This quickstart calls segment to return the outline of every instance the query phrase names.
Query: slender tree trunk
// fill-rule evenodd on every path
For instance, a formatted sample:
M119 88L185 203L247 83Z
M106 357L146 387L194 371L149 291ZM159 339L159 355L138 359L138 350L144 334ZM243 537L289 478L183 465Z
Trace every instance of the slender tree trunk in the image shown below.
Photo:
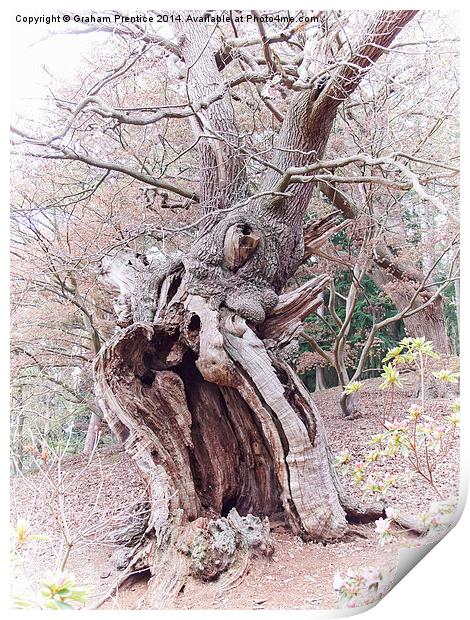
M84 444L83 453L89 455L93 452L98 441L101 428L103 422L102 418L96 412L92 412L88 426L87 432Z
M457 326L457 330L455 346L455 352L459 351L460 327L460 277L457 277L454 283L454 287L455 294L454 299L456 316Z
M85 328L89 334L91 349L95 356L99 353L101 346L101 340L99 332L94 324L92 315L86 309L85 301L79 292L78 285L74 277L73 282L75 288L74 297L79 307L82 311L82 319ZM91 455L97 444L103 424L103 418L98 412L93 410L89 421L83 449L83 453L87 455Z
M348 394L342 393L340 400L340 405L342 413L346 417L353 418L357 416L359 412L358 407L358 397L357 393Z
M324 376L324 370L323 366L317 366L315 370L315 391L322 391L326 389L326 386ZM322 300L317 310L317 314L322 317L324 316L324 307L323 294L322 296Z
M15 444L15 452L13 456L13 461L14 473L18 474L22 472L24 467L24 438L23 434L24 430L25 414L21 411L18 416L17 425L16 439Z
M358 397L357 393L348 394L343 391L340 397L340 405L342 413L346 417L353 418L359 415L358 404ZM343 356L338 356L335 368L337 373L340 386L345 386L349 383L350 379L348 371L344 361Z
M324 376L324 368L321 366L317 366L315 372L315 391L323 391L327 388L326 387Z

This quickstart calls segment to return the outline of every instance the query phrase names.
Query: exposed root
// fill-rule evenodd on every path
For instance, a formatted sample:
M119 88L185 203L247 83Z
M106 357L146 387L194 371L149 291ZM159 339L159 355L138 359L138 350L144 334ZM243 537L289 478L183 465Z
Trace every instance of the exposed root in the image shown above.
M132 552L132 558L126 569L120 573L106 593L96 602L86 607L86 609L94 610L98 609L113 596L113 595L125 582L129 577L149 569L145 564L148 558L148 546L143 546L139 543Z
M251 558L249 554L247 553L233 565L231 569L222 576L219 581L219 588L215 596L214 601L216 605L221 603L221 599L225 596L227 592L236 588L242 584L247 573Z
M346 512L349 521L355 523L368 523L385 516L385 504L379 502L375 502L371 504L365 504L361 502L352 500L349 496L343 495L342 504Z
M206 581L212 581L223 575L220 584L221 591L228 588L245 573L249 560L258 555L272 555L273 548L270 538L269 522L252 515L241 517L236 510L232 509L227 516L213 520L199 519L193 524L189 524L185 527L175 529L171 542L164 550L157 550L156 559L151 568L153 576L150 581L147 599L150 607L161 609L170 608L189 576Z
M392 519L397 525L411 533L413 533L419 536L425 536L428 532L428 527L426 527L424 523L415 517L397 515Z
M170 544L164 549L158 552L158 560L152 567L152 571L153 575L149 581L146 599L148 606L153 609L170 609L173 605L174 601L184 585L189 573L187 558L177 550L175 544Z

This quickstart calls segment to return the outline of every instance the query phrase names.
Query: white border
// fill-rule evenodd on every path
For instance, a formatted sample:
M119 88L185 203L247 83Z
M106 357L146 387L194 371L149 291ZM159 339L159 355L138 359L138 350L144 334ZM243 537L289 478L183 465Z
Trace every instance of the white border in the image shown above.
M463 617L463 610L468 611L467 595L469 574L467 549L469 549L470 513L467 509L454 529L378 605L365 613L368 620L395 620L399 617L433 619L450 618L457 620ZM0 469L6 495L8 493L9 459L8 423L9 391L8 354L9 312L6 293L9 289L8 262L9 149L8 130L9 111L6 97L0 100L5 133L2 152L2 185L3 199L0 211L0 247L2 251L0 290L4 292L0 306L3 350L0 367L3 427L2 431L4 461ZM145 2L116 0L112 2L93 1L89 3L81 1L59 3L55 0L43 0L39 2L11 2L3 12L4 28L10 30L15 14L28 12L38 14L56 9L86 10L115 9L127 10L200 8L211 9L228 7L230 3L209 2L205 5L177 1ZM418 4L414 2L389 2L383 7L371 1L325 3L315 6L305 0L294 3L295 8L356 9L388 9L419 8L427 10L461 10L462 42L461 66L466 68L469 60L468 45L470 22L470 10L459 3L430 1ZM469 375L466 351L470 343L466 313L469 289L465 276L461 287L462 311L461 331L461 349L464 353L462 364L462 428L461 495L466 498L468 481L470 424L466 380ZM233 611L197 610L171 611L149 610L141 612L159 618L176 618L189 614L191 618L220 617L247 618L253 615L272 618L332 618L346 615L341 612L328 612L279 610ZM467 274L470 252L466 246L470 221L467 184L462 184L462 273ZM269 2L256 2L236 1L237 9L284 9L288 3L273 0ZM10 612L9 607L8 581L5 570L1 582L3 589L0 601L7 615L27 612ZM8 513L4 510L1 530L6 544L4 558L8 563ZM468 121L462 104L462 145L468 147ZM109 612L99 610L99 618L118 613L122 618L134 616L134 611ZM462 76L463 100L468 105L468 83L464 72ZM2 58L8 57L8 45L5 35L0 40ZM44 619L51 613L56 617L56 612L39 612ZM464 169L467 158L463 148ZM28 612L28 618L32 617L37 612ZM82 611L86 616L93 612Z

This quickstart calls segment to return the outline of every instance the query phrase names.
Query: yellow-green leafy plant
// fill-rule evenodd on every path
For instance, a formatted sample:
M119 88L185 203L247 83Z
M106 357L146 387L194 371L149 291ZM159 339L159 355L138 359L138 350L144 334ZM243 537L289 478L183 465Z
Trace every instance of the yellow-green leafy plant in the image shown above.
M47 571L39 583L39 589L31 600L21 596L13 595L12 599L13 609L40 609L45 610L49 609L60 610L73 609L76 604L85 605L87 601L88 588L77 585L74 574L68 571ZM33 532L29 522L24 519L19 519L12 533L12 561L18 560L29 543L48 540L47 536Z
M28 521L24 519L19 519L14 529L13 536L13 543L14 551L18 551L21 547L32 541L42 541L49 540L47 536L40 534L34 533L31 531L31 527Z
M33 600L29 600L24 598L13 596L13 606L17 609L32 609L37 608L45 610L49 609L56 610L69 610L74 609L74 604L86 605L88 592L87 588L77 585L74 573L58 571L50 571L40 580L40 588L37 597Z
M455 511L455 501L444 498L435 483L434 475L437 466L455 445L460 421L460 404L458 399L449 405L449 412L444 422L437 420L428 413L425 392L425 382L429 358L436 359L440 356L434 351L432 343L424 338L405 338L394 348L389 350L383 361L381 389L385 391L382 425L383 431L374 435L369 442L369 449L360 461L354 462L348 450L342 451L335 459L336 467L349 477L351 484L360 488L364 498L371 495L380 500L384 500L390 488L415 476L421 478L433 491L438 501L419 517L425 525L442 524L446 519L451 506ZM420 388L419 402L411 405L404 416L396 417L394 399L396 391L403 388L404 382L400 374L400 365L416 369L419 378ZM375 522L380 546L390 541L394 538L389 526L395 517L387 513L386 517ZM460 374L454 369L445 369L433 373L434 377L443 382L456 383ZM404 474L392 474L390 465L394 459L402 459L408 467Z
M357 381L350 381L344 388L343 393L349 395L351 394L356 393L361 389L363 385L361 382Z

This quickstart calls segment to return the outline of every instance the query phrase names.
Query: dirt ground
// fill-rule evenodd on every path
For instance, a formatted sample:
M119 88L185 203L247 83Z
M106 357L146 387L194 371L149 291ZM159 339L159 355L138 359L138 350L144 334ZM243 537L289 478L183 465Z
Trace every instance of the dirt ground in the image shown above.
M136 503L145 498L145 488L136 466L118 446L99 450L90 464L83 455L64 460L62 485L66 486L64 515L58 507L57 476L50 482L37 472L26 476L11 478L11 519L14 524L20 517L30 521L32 531L47 534L49 541L29 543L12 569L13 592L27 597L36 587L38 576L55 567L57 558L60 554L64 518L75 541L67 565L75 574L79 584L90 584L90 605L95 604L111 591L120 574L111 558L116 546L109 536L109 532L125 522ZM379 548L373 524L354 526L344 540L326 545L304 542L278 525L273 530L274 554L270 559L257 559L253 561L243 579L224 590L220 582L201 583L189 578L174 607L182 609L326 609L339 606L333 587L333 575L355 566L394 568L398 560L399 546L395 543ZM361 460L367 449L366 441L374 434L380 432L383 413L383 394L378 388L378 380L368 380L360 394L361 417L355 420L343 419L338 405L339 388L316 393L314 397L323 418L333 452L349 449L354 460ZM389 503L408 515L416 515L425 510L436 497L420 480L414 479L389 492ZM145 572L129 578L99 609L142 609L149 574ZM459 455L457 447L447 455L435 476L436 485L445 497L456 495L458 488ZM394 409L398 418L415 400L415 388L411 385L400 394ZM449 399L436 398L428 401L428 412L439 420L449 413Z

